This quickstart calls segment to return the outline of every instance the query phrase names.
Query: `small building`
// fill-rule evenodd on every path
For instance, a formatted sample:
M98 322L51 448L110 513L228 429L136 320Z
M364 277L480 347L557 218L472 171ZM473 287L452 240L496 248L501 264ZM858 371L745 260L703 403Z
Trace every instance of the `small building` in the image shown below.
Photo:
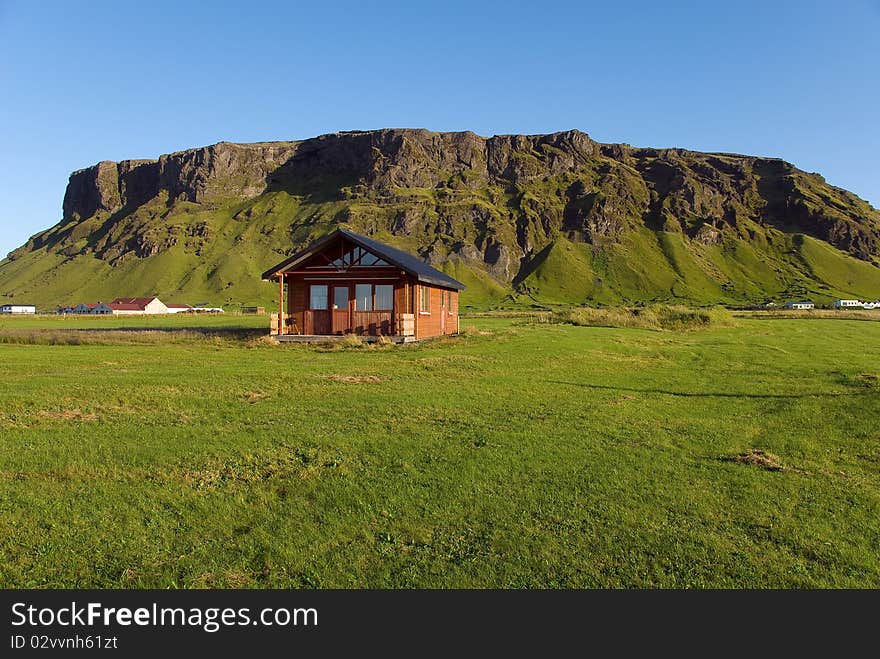
M459 328L459 292L465 289L464 285L411 254L345 229L337 229L264 273L261 279L279 281L279 314L283 322L274 317L274 331L280 336L291 334L321 336L349 334L400 337L404 341L457 333Z
M880 309L880 300L876 300L872 302L866 302L863 304L863 308L867 310L869 310Z
M82 303L71 308L70 312L58 311L61 313L86 314L93 315L109 315L113 313L112 309L107 305L101 302L96 303Z
M36 314L36 309L34 305L12 304L0 305L0 314Z
M859 300L854 300L840 299L833 302L833 308L837 309L856 308L864 308L864 302Z
M36 309L35 305L21 304L5 304L0 307L0 314L36 314Z
M171 314L188 312L192 311L193 307L189 305L185 304L166 304L167 313L173 313Z
M168 313L168 307L154 296L152 297L122 297L114 299L109 305L114 315L133 315L164 314Z
M785 305L786 309L803 310L810 310L815 308L815 304L810 301L798 301L796 302L790 302Z

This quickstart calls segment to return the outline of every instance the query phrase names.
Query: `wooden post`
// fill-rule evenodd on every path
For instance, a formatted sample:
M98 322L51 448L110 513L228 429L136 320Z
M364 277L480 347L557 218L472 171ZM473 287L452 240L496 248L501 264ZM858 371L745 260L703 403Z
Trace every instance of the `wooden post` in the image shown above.
M284 321L283 317L284 313L284 280L283 273L279 273L279 303L278 326L278 336L283 335L284 331Z

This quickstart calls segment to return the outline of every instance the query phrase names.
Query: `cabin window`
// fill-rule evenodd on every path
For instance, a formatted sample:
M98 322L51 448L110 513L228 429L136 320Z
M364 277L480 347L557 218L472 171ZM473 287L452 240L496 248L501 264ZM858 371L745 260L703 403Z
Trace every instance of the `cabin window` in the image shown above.
M326 310L328 305L328 285L310 285L310 310Z
M370 311L373 309L372 300L372 284L356 284L356 310L361 311Z
M421 286L419 290L420 290L420 308L419 306L421 312L430 312L430 288L426 286Z
M333 309L347 310L349 307L349 290L348 286L335 286L333 289Z
M375 309L380 310L393 310L393 295L394 289L393 285L377 285L375 287Z

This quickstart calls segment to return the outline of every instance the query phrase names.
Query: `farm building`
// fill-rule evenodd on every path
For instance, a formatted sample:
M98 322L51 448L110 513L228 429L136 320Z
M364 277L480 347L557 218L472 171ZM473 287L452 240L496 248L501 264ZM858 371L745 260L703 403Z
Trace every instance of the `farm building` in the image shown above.
M865 302L858 300L839 299L833 302L833 308L837 309L850 308L864 308Z
M338 229L262 274L262 279L279 281L279 316L273 318L273 332L280 336L291 335L320 336L349 334L398 337L402 340L414 340L458 332L458 295L464 285L413 255L345 229Z
M20 304L5 304L0 307L0 314L36 314L36 309L34 305Z
M168 307L156 297L121 297L113 300L109 305L114 315L134 315L163 314L168 313Z
M103 303L100 302L96 303L82 303L73 307L67 307L59 309L59 313L87 314L94 315L109 315L113 313L111 307Z
M193 310L192 306L185 304L166 304L167 309L167 313L178 313L189 312Z
M787 309L802 310L807 310L814 309L815 307L814 303L810 301L799 301L795 302L790 302L785 305Z

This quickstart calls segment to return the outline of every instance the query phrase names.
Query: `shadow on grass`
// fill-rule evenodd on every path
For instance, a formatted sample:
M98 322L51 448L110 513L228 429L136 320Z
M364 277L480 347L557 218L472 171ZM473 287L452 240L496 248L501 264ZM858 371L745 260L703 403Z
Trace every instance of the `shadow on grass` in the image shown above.
M599 390L634 393L657 394L689 398L714 398L765 399L793 399L816 398L832 398L848 396L856 396L871 393L870 389L859 391L854 391L831 393L818 392L814 393L782 394L741 393L723 392L684 392L653 388L639 388L560 381L546 381L550 384L555 384Z

